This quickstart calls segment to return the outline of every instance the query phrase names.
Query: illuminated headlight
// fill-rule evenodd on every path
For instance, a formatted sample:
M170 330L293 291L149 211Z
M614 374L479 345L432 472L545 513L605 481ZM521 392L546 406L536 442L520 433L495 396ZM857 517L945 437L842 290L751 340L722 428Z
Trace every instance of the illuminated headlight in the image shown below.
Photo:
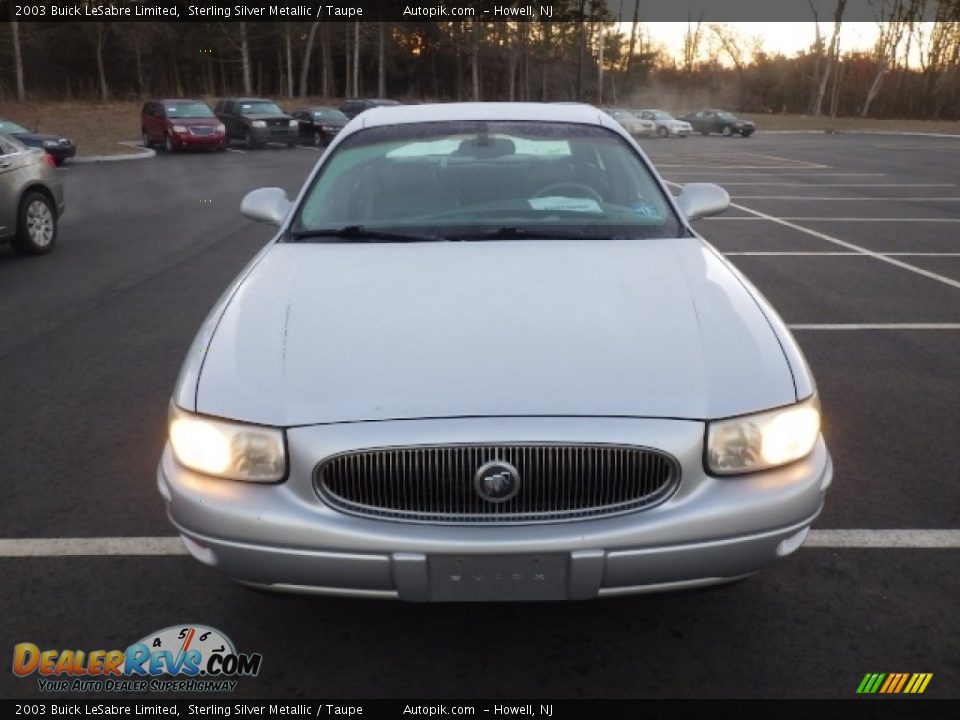
M288 123L289 127L298 127L299 123L296 119L290 119Z
M712 422L708 424L707 439L707 461L709 472L722 475L754 472L786 464L802 458L811 452L819 436L820 428L820 410L818 398L814 396L809 399L791 406L753 415Z
M172 125L171 127L172 131L179 134L183 134L188 132L187 127L182 125Z
M283 430L209 418L189 413L171 405L169 416L169 439L175 457L182 465L199 472L224 478L253 482L276 482L282 480L286 473L286 454Z
M226 128L224 124L221 123L216 126L216 131L219 133L224 133L226 132Z
M265 128L266 126L266 122L262 120L255 120L251 122L252 127L259 128Z

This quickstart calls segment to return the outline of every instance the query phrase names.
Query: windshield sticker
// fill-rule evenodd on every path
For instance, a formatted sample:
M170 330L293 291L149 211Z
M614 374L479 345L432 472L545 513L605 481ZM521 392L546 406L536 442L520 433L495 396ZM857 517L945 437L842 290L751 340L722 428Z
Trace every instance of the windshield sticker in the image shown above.
M603 212L599 204L595 200L588 198L573 198L557 196L534 198L528 200L530 207L535 210L574 212L603 214Z
M640 203L636 203L632 208L635 213L644 217L659 217L660 215L659 211L654 207Z

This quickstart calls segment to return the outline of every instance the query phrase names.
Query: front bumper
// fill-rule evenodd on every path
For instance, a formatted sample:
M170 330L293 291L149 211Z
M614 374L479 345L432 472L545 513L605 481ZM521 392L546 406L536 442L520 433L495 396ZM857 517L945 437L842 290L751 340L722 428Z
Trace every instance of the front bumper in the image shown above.
M716 584L747 576L795 549L822 507L824 494L832 479L832 463L822 439L808 458L780 469L735 478L712 478L702 472L703 423L685 421L552 418L548 425L534 418L362 423L293 429L287 432L292 464L288 481L274 486L213 479L181 468L167 446L158 469L158 483L170 517L194 557L247 584L284 591L392 598L421 601L441 599L577 599ZM676 494L656 508L622 515L574 521L518 525L445 525L382 520L349 515L330 508L316 495L311 476L321 457L355 448L500 440L507 438L516 442L603 442L640 444L665 449L680 461L684 473ZM537 578L517 565L542 560L562 574L561 591L547 597L538 594ZM491 586L490 573L480 581L448 572L452 562L484 563L496 576L498 559L506 570Z
M207 135L195 135L191 133L169 133L173 144L176 148L214 148L226 145L227 139L225 133L214 133Z
M299 126L255 127L250 126L248 130L250 134L256 142L265 144L269 142L284 143L298 142L300 137Z

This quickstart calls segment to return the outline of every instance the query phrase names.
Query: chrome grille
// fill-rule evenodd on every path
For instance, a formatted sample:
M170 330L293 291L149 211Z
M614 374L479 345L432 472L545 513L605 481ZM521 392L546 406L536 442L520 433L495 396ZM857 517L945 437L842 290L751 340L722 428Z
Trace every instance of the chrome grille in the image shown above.
M676 460L661 451L641 447L605 445L528 444L520 445L456 445L383 448L355 451L332 456L316 466L315 485L320 496L334 507L353 514L412 521L451 523L505 523L554 521L608 515L649 508L668 498L679 482L680 469ZM492 502L478 495L474 482L478 469L494 460L508 463L517 469L521 487L514 497L502 502Z

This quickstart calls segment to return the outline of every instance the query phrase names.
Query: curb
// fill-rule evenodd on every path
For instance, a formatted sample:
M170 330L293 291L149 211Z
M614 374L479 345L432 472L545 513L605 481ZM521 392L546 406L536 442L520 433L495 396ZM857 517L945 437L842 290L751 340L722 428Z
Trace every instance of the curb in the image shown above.
M143 148L139 142L132 141L118 143L118 144L135 148L140 148L140 152L116 155L77 156L71 159L71 163L77 163L81 164L85 163L139 160L151 158L156 156L156 151L152 149Z
M860 135L858 134L889 136L903 136L949 138L960 139L960 133L942 133L911 131L903 131L843 129L839 130L757 130L755 134L772 135Z

